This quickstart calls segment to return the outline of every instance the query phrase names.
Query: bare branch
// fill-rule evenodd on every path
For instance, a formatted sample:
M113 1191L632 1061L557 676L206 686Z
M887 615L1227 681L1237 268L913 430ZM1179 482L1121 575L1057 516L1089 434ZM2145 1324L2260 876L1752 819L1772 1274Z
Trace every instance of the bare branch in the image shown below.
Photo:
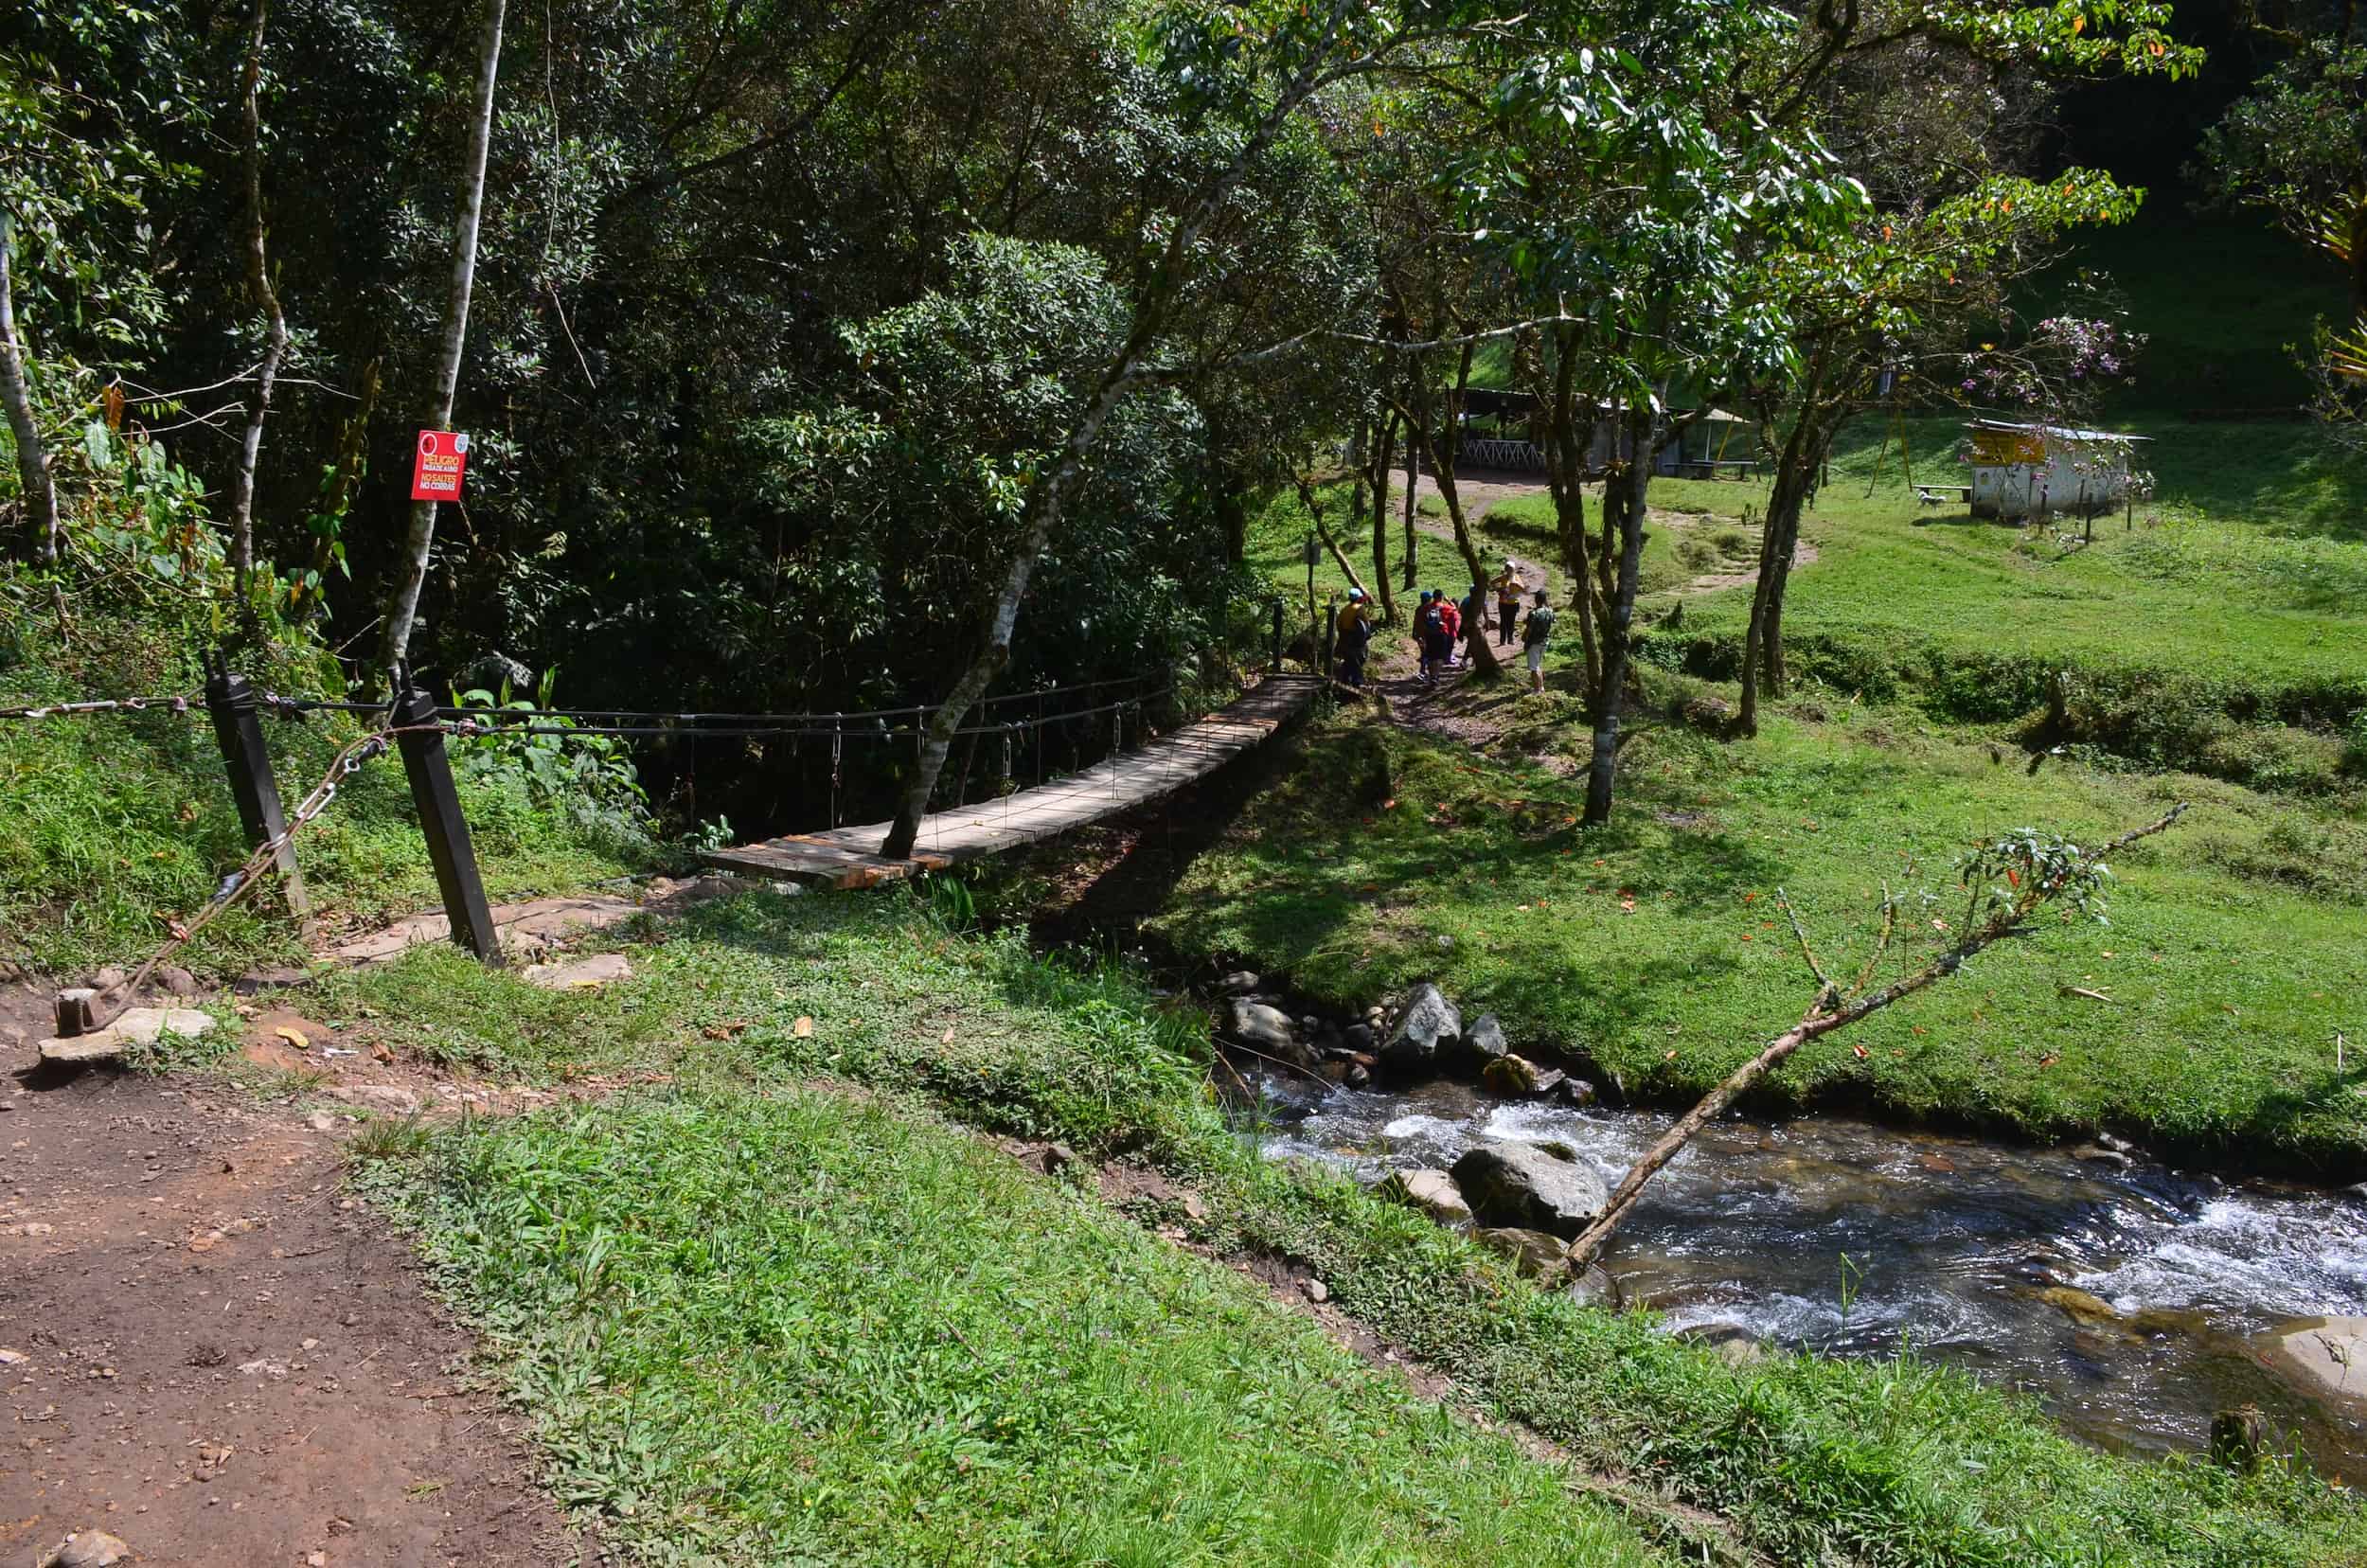
M1872 952L1849 989L1850 997L1861 994L1869 984L1891 942L1895 927L1896 903L1885 881L1882 884L1881 925Z
M1568 1259L1572 1268L1583 1268L1594 1260L1621 1221L1632 1209L1644 1185L1705 1126L1767 1072L1807 1042L1849 1026L1958 972L1967 961L1997 941L2020 930L2029 914L2063 892L2074 875L2101 870L2105 857L2168 829L2185 813L2188 805L2180 801L2158 820L2118 836L2093 854L2067 861L2044 880L2034 877L2012 901L1995 908L1988 919L1967 931L1952 949L1889 987L1828 1010L1829 984L1795 1025L1730 1074L1640 1157L1610 1196L1601 1214L1569 1245ZM1884 944L1888 941L1890 900L1886 888Z

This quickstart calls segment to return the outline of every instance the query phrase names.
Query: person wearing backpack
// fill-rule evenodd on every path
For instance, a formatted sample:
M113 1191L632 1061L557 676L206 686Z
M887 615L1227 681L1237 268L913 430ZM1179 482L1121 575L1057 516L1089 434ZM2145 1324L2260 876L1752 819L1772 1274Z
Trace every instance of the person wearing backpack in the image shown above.
M1545 652L1555 623L1555 612L1547 603L1547 592L1541 588L1535 591L1533 607L1529 610L1522 626L1522 645L1534 693L1542 693L1545 689L1543 670Z
M1361 688L1364 683L1364 670L1371 635L1371 610L1362 589L1351 587L1337 618L1335 650L1339 663L1339 678L1349 686Z
M1461 663L1455 650L1461 638L1462 616L1458 606L1444 596L1443 590L1432 589L1432 597L1438 610L1444 632L1444 668L1455 668Z
M1424 590L1421 594L1415 620L1414 631L1417 646L1419 679L1424 684L1434 684L1436 668L1443 660L1444 629L1438 602L1433 591Z

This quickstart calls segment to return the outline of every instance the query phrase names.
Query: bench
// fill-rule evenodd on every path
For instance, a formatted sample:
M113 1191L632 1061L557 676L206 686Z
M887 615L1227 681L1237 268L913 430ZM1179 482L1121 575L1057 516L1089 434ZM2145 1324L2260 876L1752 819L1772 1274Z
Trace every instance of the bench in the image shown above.
M1678 466L1682 477L1714 480L1719 477L1719 470L1739 470L1739 478L1755 476L1756 459L1743 458L1739 459L1681 459Z
M1969 506L1972 495L1972 486L1927 485L1919 484L1914 487L1919 500L1924 506L1939 506L1951 503Z

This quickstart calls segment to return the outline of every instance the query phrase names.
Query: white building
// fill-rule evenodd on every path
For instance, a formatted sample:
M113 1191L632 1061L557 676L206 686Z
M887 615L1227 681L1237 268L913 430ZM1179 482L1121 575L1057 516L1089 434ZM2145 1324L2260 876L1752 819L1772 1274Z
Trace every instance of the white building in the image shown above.
M2093 512L2121 505L2128 494L2134 445L2148 438L2118 433L2038 424L1982 419L1971 421L1972 511L1973 515L2009 519Z

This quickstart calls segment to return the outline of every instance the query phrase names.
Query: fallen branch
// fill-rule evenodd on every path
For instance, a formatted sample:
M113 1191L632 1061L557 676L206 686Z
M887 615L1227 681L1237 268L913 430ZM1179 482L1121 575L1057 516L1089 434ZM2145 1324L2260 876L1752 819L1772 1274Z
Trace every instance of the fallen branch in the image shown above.
M2002 874L2010 892L1992 885L1987 918L1969 927L1957 944L1918 971L1876 992L1864 990L1876 964L1871 960L1850 994L1843 995L1817 965L1795 918L1804 956L1819 986L1817 996L1798 1023L1729 1075L1639 1158L1611 1195L1601 1214L1571 1243L1566 1256L1573 1270L1591 1265L1635 1203L1643 1187L1708 1123L1773 1066L1814 1040L1842 1030L1958 972L1969 960L2001 938L2020 933L2039 907L2066 895L2083 907L2095 907L2109 855L2171 827L2188 809L2180 802L2156 821L2117 837L2092 855L2068 843L2022 833L1996 841L1969 857L1964 868L1978 911L1982 882ZM1886 890L1877 962L1895 926L1893 901Z

